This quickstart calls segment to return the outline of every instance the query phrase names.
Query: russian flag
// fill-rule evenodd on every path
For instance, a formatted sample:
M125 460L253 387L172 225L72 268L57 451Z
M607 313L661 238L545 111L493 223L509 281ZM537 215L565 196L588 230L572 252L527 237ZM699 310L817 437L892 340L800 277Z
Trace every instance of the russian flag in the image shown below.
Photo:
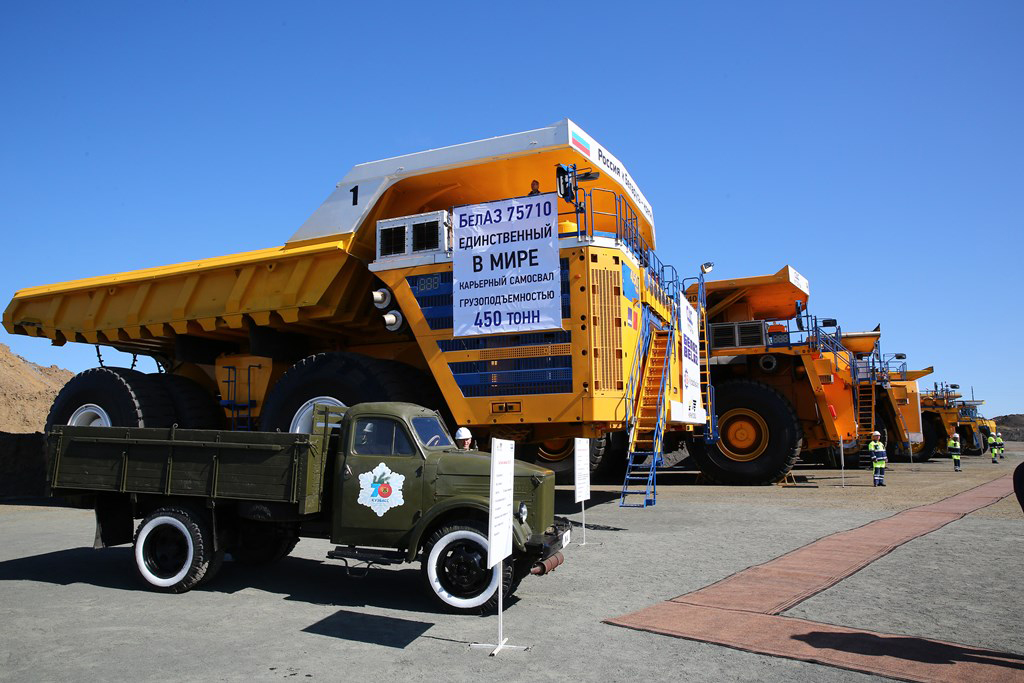
M583 138L575 132L572 132L571 137L573 145L581 151L589 158L591 151L589 143Z

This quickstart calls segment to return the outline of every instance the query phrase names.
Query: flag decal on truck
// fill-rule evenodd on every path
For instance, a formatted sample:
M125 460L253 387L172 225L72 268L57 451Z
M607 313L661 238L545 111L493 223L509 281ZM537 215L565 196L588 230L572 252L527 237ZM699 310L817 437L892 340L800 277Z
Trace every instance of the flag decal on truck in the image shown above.
M572 132L571 136L572 140L572 144L584 153L589 158L591 151L589 143L583 138L575 132Z

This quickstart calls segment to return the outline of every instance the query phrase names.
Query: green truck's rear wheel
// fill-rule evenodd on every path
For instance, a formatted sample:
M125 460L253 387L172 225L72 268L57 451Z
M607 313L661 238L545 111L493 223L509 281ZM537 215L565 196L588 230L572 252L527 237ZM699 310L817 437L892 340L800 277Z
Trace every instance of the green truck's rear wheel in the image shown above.
M210 526L203 515L185 507L165 507L156 510L142 521L135 538L134 553L138 574L150 587L158 591L178 593L188 591L206 578L211 566L219 567L220 562L215 560Z
M439 604L448 611L479 613L496 611L498 599L497 590L499 578L503 581L502 591L506 599L513 591L513 563L510 558L490 569L487 568L488 541L486 531L483 526L469 519L446 524L435 531L424 546L422 571L425 581Z

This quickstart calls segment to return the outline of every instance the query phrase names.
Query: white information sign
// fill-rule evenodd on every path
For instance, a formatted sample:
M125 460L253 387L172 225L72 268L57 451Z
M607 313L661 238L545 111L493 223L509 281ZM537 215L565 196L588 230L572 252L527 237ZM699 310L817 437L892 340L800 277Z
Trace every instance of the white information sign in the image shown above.
M454 208L453 291L454 337L556 329L562 328L560 267L557 243L557 194L548 193Z
M512 548L512 529L514 470L514 442L510 440L492 439L490 482L490 504L488 534L488 569L493 567L511 554Z
M575 471L575 502L580 503L590 499L590 440L583 438L575 438L575 459L574 463Z
M682 305L682 329L683 355L682 364L683 374L682 415L672 415L673 421L689 424L703 424L706 420L706 412L702 402L700 379L699 352L698 318L696 310L687 302Z

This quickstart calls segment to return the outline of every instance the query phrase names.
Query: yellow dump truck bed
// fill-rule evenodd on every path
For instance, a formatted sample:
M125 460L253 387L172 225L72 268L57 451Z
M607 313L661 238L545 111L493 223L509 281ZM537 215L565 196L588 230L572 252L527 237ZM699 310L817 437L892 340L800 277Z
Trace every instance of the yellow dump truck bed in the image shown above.
M8 332L48 338L58 345L70 341L109 344L125 350L149 353L164 351L174 344L175 335L187 334L217 340L244 338L248 333L247 315L257 325L294 331L298 327L330 327L334 332L363 333L380 318L357 315L365 306L374 280L363 264L345 251L349 235L333 241L297 247L278 247L19 290L3 314L3 325Z
M709 281L705 283L707 296L709 320L720 322L735 322L749 320L782 320L796 317L796 300L806 309L809 293L808 280L788 264L775 274L751 277ZM696 300L696 285L692 285L686 292L688 299L692 302Z

